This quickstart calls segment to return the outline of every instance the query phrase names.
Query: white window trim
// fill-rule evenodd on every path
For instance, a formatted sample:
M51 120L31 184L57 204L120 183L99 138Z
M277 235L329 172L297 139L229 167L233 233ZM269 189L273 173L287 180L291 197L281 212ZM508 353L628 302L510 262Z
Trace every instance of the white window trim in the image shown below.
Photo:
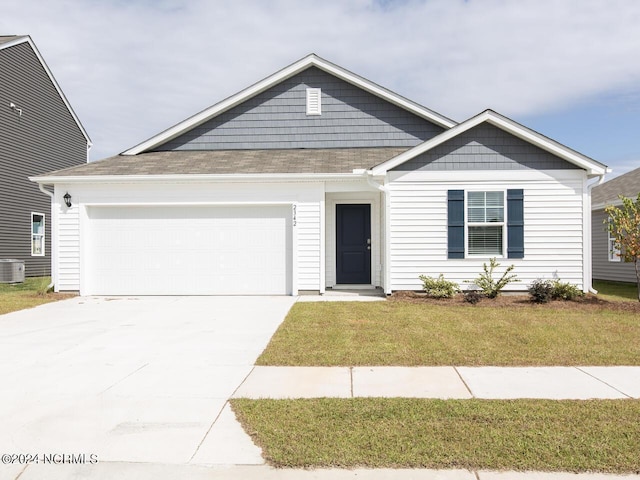
M618 263L622 262L622 258L620 255L621 252L619 248L615 248L615 238L611 237L611 232L607 229L607 249L608 261L614 263ZM607 220L610 222L610 219Z
M306 116L320 116L322 113L322 103L321 88L306 88Z
M506 258L507 242L507 212L506 189L464 189L464 196L465 232L465 258ZM468 194L471 192L501 192L503 195L503 222L469 222L469 211ZM486 227L484 226L495 227L502 227L502 251L500 255L474 254L469 254L469 242L470 238L469 231L469 227Z
M31 212L30 221L30 236L31 252L31 256L36 257L45 257L46 239L46 215L38 212ZM43 234L34 234L33 231L34 215L41 216L42 220L43 230ZM42 248L40 253L34 253L34 237L39 235L42 239Z

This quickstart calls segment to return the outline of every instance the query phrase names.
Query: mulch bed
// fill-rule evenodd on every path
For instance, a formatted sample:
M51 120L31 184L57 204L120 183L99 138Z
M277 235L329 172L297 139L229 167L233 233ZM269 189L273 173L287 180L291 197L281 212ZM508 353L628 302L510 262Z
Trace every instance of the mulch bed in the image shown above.
M538 304L531 301L531 296L524 294L514 294L510 293L499 295L496 299L483 298L474 305L465 301L463 294L459 294L450 299L440 299L432 298L423 293L411 291L396 291L387 299L391 301L419 304L430 304L444 306L472 306L478 308L487 307L491 308L500 307L526 307L549 308L565 310L609 310L633 312L640 313L640 302L626 301L610 301L599 298L595 295L589 294L575 300L568 301L560 300L554 300L544 304Z

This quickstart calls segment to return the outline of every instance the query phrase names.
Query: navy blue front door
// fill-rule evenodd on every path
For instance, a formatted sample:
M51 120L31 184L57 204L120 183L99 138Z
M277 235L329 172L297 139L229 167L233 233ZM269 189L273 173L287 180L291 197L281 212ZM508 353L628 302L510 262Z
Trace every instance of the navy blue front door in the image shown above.
M370 204L337 204L336 209L336 247L337 263L336 280L338 284L371 284L371 245Z

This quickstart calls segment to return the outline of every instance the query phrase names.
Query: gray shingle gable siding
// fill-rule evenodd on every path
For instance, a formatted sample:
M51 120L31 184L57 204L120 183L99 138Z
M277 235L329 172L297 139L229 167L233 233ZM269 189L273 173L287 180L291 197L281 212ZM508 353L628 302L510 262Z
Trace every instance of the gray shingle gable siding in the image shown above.
M182 150L282 149L292 148L412 147L441 133L444 129L434 124L315 67L311 67L257 95L180 136L156 148L155 151ZM306 88L322 88L322 116L306 116Z
M51 233L50 198L41 192L36 184L29 181L27 177L41 174L49 171L86 163L87 141L30 45L25 42L0 50L0 190L4 198L0 205L0 258L17 258L25 261L27 276L49 275L50 271ZM30 219L31 212L45 214L46 235L45 257L32 257L30 239L31 224ZM8 106L12 102L23 111L21 117Z
M547 169L574 169L578 167L491 124L483 123L394 168L393 170L404 171L422 170L427 171L439 170L443 171L466 170L512 170L529 168L542 170Z

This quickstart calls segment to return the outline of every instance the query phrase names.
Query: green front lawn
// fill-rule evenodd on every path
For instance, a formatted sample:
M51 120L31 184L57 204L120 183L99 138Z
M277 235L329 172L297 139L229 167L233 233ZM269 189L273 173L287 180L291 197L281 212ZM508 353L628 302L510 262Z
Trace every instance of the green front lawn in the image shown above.
M295 304L258 361L259 365L353 366L368 365L453 365L468 366L491 365L497 366L640 365L640 329L639 312L634 305L626 304L630 309L589 308L570 302L561 302L551 305L492 306L491 300L485 300L478 307L434 302L421 304L401 301L375 302L324 302Z
M598 297L611 301L633 301L638 302L638 295L637 286L631 283L615 282L600 280L593 280L593 288L598 291Z
M20 310L59 300L73 296L73 294L63 294L47 293L46 288L50 282L50 277L34 277L30 278L26 278L24 283L14 284L0 284L0 315L14 311Z
M457 468L499 470L530 470L584 472L589 471L628 473L640 473L640 400L561 401L543 400L454 400L357 398L351 399L324 399L304 400L259 400L237 399L231 401L234 410L245 429L263 449L263 454L269 463L283 467Z

